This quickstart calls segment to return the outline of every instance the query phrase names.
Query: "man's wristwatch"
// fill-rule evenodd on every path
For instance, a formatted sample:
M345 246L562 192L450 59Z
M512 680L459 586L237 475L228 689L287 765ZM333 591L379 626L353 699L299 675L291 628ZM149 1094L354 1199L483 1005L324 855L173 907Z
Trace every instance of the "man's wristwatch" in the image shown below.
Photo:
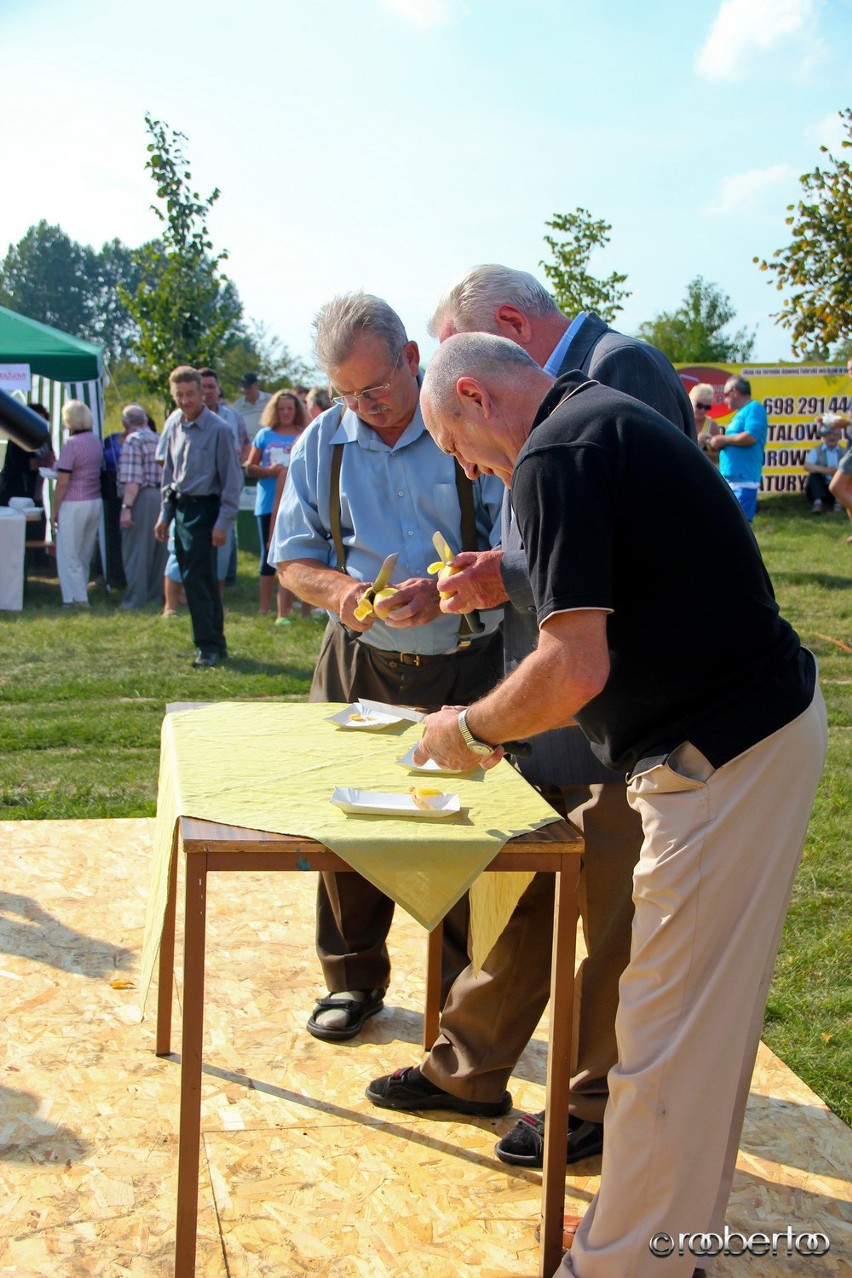
M133 506L128 504L124 503L123 503L121 507L122 510L125 510L132 511Z
M459 713L457 720L459 731L468 750L479 757L486 757L494 753L496 747L480 741L474 737L467 726L466 718L468 711L467 707Z

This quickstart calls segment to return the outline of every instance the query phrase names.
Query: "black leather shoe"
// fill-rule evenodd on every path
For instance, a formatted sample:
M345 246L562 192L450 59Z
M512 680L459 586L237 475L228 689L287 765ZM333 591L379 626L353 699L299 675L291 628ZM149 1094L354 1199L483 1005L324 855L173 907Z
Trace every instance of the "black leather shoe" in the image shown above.
M227 658L216 652L204 652L199 650L195 658L191 664L195 668L214 668Z
M405 1067L390 1075L380 1077L369 1084L365 1091L366 1097L379 1107L412 1112L435 1109L453 1110L461 1113L494 1117L504 1115L512 1107L512 1097L507 1091L499 1102L482 1102L462 1099L440 1089L425 1078L417 1067Z
M538 1167L543 1167L544 1139L544 1112L534 1115L523 1115L512 1129L497 1142L494 1152L501 1161L515 1165ZM603 1146L603 1125L583 1120L575 1115L569 1115L569 1124L566 1163L570 1164L601 1154Z

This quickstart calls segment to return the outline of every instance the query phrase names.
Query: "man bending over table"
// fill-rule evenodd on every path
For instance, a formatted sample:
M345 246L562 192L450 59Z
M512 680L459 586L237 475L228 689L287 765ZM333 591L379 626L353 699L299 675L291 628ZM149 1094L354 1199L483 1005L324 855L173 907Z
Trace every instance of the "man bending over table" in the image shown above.
M610 1072L601 1183L559 1272L586 1278L689 1278L694 1261L676 1250L663 1260L649 1249L654 1235L721 1231L773 964L825 753L826 717L813 658L780 614L756 544L732 492L691 443L653 410L576 372L554 381L520 347L500 337L474 334L450 338L433 357L422 392L424 419L437 445L472 473L496 474L509 486L530 569L540 634L538 647L501 686L467 710L465 739L456 706L430 715L415 759L464 770L489 746L498 760L503 741L534 735L576 719L603 762L628 774L628 800L642 820L643 841L634 876L635 913L630 960L622 977L616 1028L618 1062ZM736 668L696 667L691 655L701 645L712 651L737 650ZM690 548L711 538L717 553L696 577Z

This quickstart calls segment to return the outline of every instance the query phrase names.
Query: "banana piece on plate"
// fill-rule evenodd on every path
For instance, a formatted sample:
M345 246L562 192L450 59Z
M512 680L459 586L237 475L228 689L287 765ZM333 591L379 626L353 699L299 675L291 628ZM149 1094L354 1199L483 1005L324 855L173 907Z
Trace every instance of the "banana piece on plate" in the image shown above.
M430 797L435 797L440 796L442 792L438 789L412 786L410 786L407 791L411 796L413 802L416 807L423 810L428 810L433 806L426 800Z

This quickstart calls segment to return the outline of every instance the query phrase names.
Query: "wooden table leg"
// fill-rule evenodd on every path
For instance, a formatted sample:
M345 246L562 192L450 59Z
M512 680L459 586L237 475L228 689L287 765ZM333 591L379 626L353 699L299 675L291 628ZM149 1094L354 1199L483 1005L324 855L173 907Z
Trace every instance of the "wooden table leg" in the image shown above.
M423 1028L423 1047L426 1052L430 1051L438 1035L441 993L443 933L443 920L428 935L426 985L426 992Z
M161 1056L170 1054L173 992L178 853L179 837L176 825L173 842L168 882L168 892L160 941L158 979L156 1037L156 1055Z
M555 891L550 1009L550 1035L546 1082L540 1273L541 1278L551 1278L559 1266L562 1254L562 1228L564 1209L569 1095L573 1017L574 979L577 918L577 885L580 865L579 858L572 858L555 877Z
M176 1242L175 1249L175 1278L193 1278L195 1270L199 1182L202 1057L207 859L202 853L186 857L183 1009Z

